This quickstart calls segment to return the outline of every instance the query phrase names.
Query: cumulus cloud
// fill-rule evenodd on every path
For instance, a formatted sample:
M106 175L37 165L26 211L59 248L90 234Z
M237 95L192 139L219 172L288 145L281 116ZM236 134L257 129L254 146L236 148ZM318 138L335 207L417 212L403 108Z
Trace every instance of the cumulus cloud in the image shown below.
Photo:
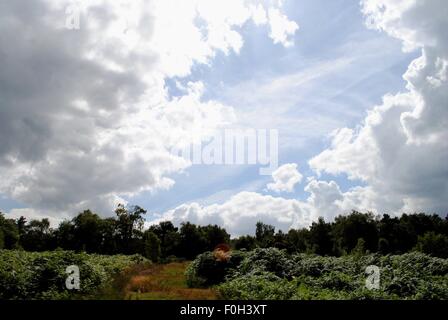
M239 30L244 24L254 20L251 8L256 3L233 0L214 2L202 0L180 1L126 1L98 0L74 2L66 0L39 0L31 2L23 0L8 0L0 2L0 62L2 69L0 76L0 175L4 178L0 182L0 192L37 210L47 210L48 214L60 215L62 211L78 210L87 206L107 211L124 195L134 195L146 190L150 191L170 188L175 182L168 177L170 173L183 171L190 163L169 153L171 147L184 143L189 139L200 139L205 131L223 126L231 122L234 116L232 108L215 101L203 101L203 83L190 83L181 97L169 97L164 81L171 77L184 77L189 75L194 64L209 64L217 52L238 53L244 42ZM80 9L80 29L71 30L66 29L67 12L72 14Z
M309 178L305 191L311 195L304 201L244 193L238 194L223 204L202 207L195 203L194 214L186 214L188 205L171 211L165 215L178 221L194 219L199 223L219 221L234 234L251 233L257 220L262 219L280 228L307 226L320 215L329 220L340 214L344 214L352 210L396 213L421 211L445 214L448 210L448 167L446 163L448 156L448 35L448 7L443 0L422 1L418 0L408 1L364 0L361 4L368 26L385 32L402 41L404 50L421 50L421 56L410 64L404 78L407 84L405 92L384 95L382 104L371 109L362 123L355 128L342 128L332 133L331 146L309 161L309 166L319 174L324 172L332 175L346 174L350 179L363 182L363 186L354 187L343 193L335 181L325 181Z
M216 224L223 226L231 235L236 236L248 234L253 234L255 229L255 224L259 221L273 225L280 229L285 231L299 223L303 226L310 222L309 212L305 209L301 208L302 204L296 200L290 200L278 197L274 197L253 192L242 192L235 195L223 204L215 204L208 206L202 206L197 203L185 204L165 213L158 219L151 222L154 223L165 220L170 220L177 224L187 221L201 225Z
M278 193L283 192L293 192L296 184L301 182L303 177L301 173L297 169L297 164L290 163L292 164L287 164L283 165L271 174L274 181L275 182L267 184L267 189Z
M205 206L195 203L184 204L156 216L149 224L155 224L168 219L177 225L187 221L201 225L216 224L224 227L233 237L249 234L254 234L255 226L258 221L273 225L279 230L286 232L292 228L302 228L309 227L311 223L320 217L324 217L328 221L333 220L337 215L346 214L352 210L356 210L364 212L371 211L374 203L368 201L371 190L367 187L355 187L344 193L335 181L319 181L314 178L310 178L304 190L310 194L304 202L296 199L286 199L282 197L275 197L254 192L240 192L221 204L213 204Z
M448 157L448 33L448 7L445 1L402 1L364 0L361 5L369 26L383 31L403 41L404 49L409 50L418 48L423 54L410 64L404 78L407 83L407 91L403 93L385 95L382 104L373 108L359 127L355 129L343 128L334 133L330 147L309 161L310 166L318 172L326 172L332 174L347 174L349 178L363 180L369 187L367 195L371 201L377 200L375 207L379 210L436 212L444 215L448 209L448 168L446 164Z

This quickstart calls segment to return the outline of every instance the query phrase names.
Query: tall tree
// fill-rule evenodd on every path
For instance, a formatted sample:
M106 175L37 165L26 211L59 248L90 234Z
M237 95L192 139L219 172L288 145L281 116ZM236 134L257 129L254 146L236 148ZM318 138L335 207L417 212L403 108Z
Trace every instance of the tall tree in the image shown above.
M22 246L25 250L34 251L44 251L54 249L51 245L52 243L53 231L50 227L50 221L46 218L41 220L31 220L26 227L26 233L22 236L21 241Z
M331 223L326 223L324 219L320 217L317 222L313 222L310 228L310 232L309 236L311 248L314 253L322 255L333 255L333 243L331 234L332 228Z
M153 262L158 262L161 256L161 242L155 233L149 230L148 230L144 232L143 239L143 244L144 242L143 249L144 247L143 254L144 256L149 259Z
M359 212L353 211L350 215L344 216L339 216L335 218L335 221L332 227L332 234L334 238L335 251L339 253L349 253L357 246L359 239L363 239L363 243L366 250L373 252L377 251L378 241L378 231L377 224L374 217L371 213L364 214Z
M122 253L131 253L139 251L139 239L141 239L144 222L143 214L144 216L147 211L140 207L136 206L127 207L123 204L119 204L115 212L117 216L117 227L118 235L122 249Z
M100 252L101 250L103 238L102 229L103 225L102 220L98 215L94 213L89 210L85 210L73 219L73 230L74 236L76 240L76 249L91 253L92 252Z
M265 224L264 223L260 221L256 223L256 232L255 234L257 242L260 247L269 247L273 245L274 243L275 227L271 225Z
M4 248L7 249L13 249L17 248L19 240L19 231L15 221L12 219L7 219L0 211L0 249Z

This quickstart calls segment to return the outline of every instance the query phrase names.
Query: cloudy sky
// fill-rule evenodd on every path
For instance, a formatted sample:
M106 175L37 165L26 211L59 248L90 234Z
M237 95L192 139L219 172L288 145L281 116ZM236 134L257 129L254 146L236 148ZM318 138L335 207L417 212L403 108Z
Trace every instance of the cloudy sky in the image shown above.
M216 223L224 226L234 235L253 232L255 222L261 220L284 230L305 226L320 216L330 219L353 209L395 214L422 211L447 215L448 207L448 3L444 0L246 0L191 0L187 1L159 0L118 1L114 0L1 0L0 6L0 210L11 217L50 218L53 223L72 217L79 211L89 208L104 216L112 215L117 203L137 204L147 209L147 223L168 219L179 223L186 220L201 224ZM229 128L276 129L279 134L279 168L269 176L259 175L259 165L217 165L195 164L174 154L171 149L207 139L209 133Z

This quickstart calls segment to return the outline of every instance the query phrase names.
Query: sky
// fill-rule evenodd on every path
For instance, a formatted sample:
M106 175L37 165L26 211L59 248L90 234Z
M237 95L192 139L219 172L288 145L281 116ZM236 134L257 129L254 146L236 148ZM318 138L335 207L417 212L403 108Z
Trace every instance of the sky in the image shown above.
M309 0L185 1L163 0L109 1L3 0L0 6L0 211L12 218L49 219L54 225L88 208L103 216L111 216L118 202L147 208L147 225L165 220L222 225L234 236L253 233L256 221L263 221L283 230L308 226L320 216L328 220L352 210L399 215L406 212L448 213L448 3L443 0ZM268 174L260 174L261 163L209 164L179 156L172 151L208 142L214 134L236 129L273 130L278 133L278 165Z

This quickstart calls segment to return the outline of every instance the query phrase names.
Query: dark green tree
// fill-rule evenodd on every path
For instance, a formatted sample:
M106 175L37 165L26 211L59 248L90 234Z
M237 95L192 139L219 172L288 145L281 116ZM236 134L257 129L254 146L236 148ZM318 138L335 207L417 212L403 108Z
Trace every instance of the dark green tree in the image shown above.
M4 248L7 249L14 249L18 247L19 241L19 231L16 222L12 219L7 219L0 211L0 249Z
M144 248L143 253L144 256L149 259L153 262L159 262L159 260L161 256L161 242L155 233L151 231L148 230L144 232L143 237Z
M175 256L179 254L180 235L178 232L178 228L174 226L172 222L168 221L163 221L156 225L152 225L149 229L151 231L160 239L161 243L161 254L163 258L171 256Z
M255 235L258 246L262 247L263 248L271 247L274 243L275 227L271 225L265 224L262 222L257 222L256 225L256 230Z
M117 218L117 234L121 248L121 253L129 254L138 252L141 245L142 232L144 224L144 220L143 215L146 215L146 210L138 206L132 206L128 207L121 204L120 203L115 211Z
M415 249L421 252L437 257L444 258L448 258L448 237L445 235L436 233L431 231L426 233L422 236L419 236Z
M85 210L73 219L73 233L75 240L75 249L83 251L90 253L97 252L101 252L102 247L103 243L103 221L98 215L94 213L89 210Z
M199 227L195 225L188 222L184 222L186 223L182 223L180 230L180 242L179 246L180 250L180 254L184 257L188 259L193 259L199 254L203 252L207 251L207 240L204 236Z
M331 234L332 230L332 227L330 223L326 223L324 219L320 217L317 222L313 222L310 228L310 232L309 236L310 244L313 252L320 255L332 255L333 251L333 242Z
M206 250L213 250L217 245L222 244L228 244L230 241L230 236L226 231L225 229L220 227L217 225L206 225L208 226L201 227L201 231L203 232L206 243Z
M253 236L247 235L243 236L241 236L233 240L233 245L236 250L238 250L245 249L249 251L255 249L257 246L256 240Z
M300 253L305 253L311 251L310 240L310 231L307 229L298 229L300 230L290 229L287 235L287 248L288 252L293 253L299 252Z
M50 227L50 221L46 218L41 220L32 220L27 224L25 229L26 231L21 238L20 241L21 244L24 249L30 251L44 251L54 249L52 245L53 235L53 231Z
M345 216L339 216L335 218L335 221L332 227L332 233L335 247L334 250L339 254L351 252L358 243L358 239L363 238L365 245L365 249L371 252L376 252L378 244L378 232L377 223L372 213L366 214L354 211L349 215Z

